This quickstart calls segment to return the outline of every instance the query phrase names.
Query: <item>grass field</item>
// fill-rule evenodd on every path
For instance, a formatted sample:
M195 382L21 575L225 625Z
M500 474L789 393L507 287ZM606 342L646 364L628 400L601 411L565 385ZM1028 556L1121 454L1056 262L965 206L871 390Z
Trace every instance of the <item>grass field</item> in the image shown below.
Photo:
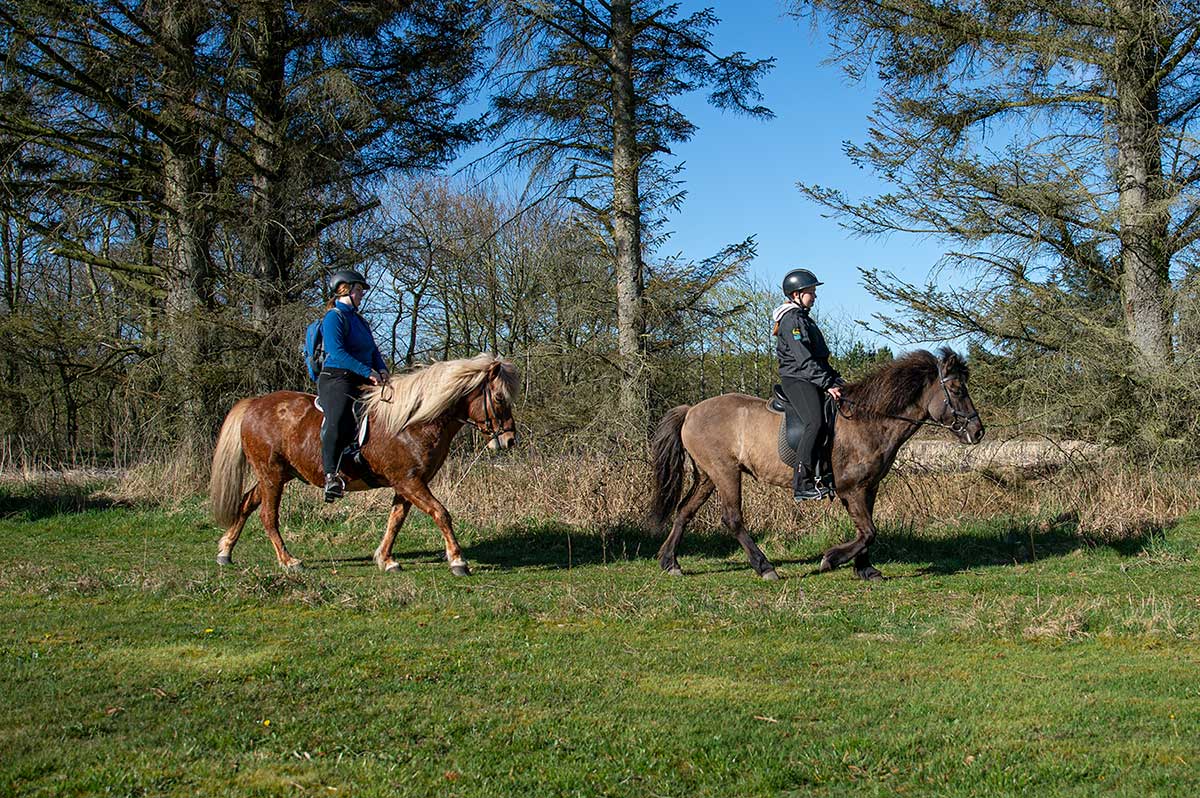
M965 795L1184 795L1200 789L1200 520L1193 518L1106 544L1086 540L1066 521L1031 519L923 528L884 525L874 560L891 580L862 584L848 571L805 576L845 525L807 536L781 530L759 538L785 579L773 584L754 578L736 544L716 531L688 535L680 550L686 578L664 578L652 557L659 540L631 528L596 530L517 519L504 529L459 527L475 576L456 580L437 556L440 539L422 515L414 517L396 546L405 570L385 577L369 561L384 518L357 515L349 526L293 512L284 519L288 545L309 567L299 575L279 572L256 519L249 526L228 569L213 562L217 534L197 499L176 512L111 506L79 488L48 489L0 487L0 646L0 794L28 795L639 796L910 794Z

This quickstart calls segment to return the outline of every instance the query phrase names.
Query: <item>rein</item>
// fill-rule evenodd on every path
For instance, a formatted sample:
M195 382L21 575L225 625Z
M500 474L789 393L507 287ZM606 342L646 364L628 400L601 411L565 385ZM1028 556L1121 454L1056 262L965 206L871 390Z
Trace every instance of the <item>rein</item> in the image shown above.
M877 412L872 414L879 417L908 422L916 426L933 426L951 431L957 435L964 433L971 422L981 418L976 410L969 414L960 411L953 404L946 384L950 378L944 375L939 364L938 369L939 382L944 393L944 405L952 414L955 422L948 424L931 419L913 419L908 417ZM839 399L835 401L838 415L845 419L850 420L854 418L853 412L847 412L844 408L844 404L853 407L856 403L849 399L843 400Z

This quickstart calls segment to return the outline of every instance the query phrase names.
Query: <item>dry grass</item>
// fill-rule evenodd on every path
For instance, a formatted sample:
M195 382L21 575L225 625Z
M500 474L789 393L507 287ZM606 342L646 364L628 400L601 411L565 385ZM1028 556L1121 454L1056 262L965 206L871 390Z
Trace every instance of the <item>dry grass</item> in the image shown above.
M1035 518L1044 526L1072 523L1082 534L1103 539L1117 538L1170 522L1191 510L1200 491L1200 477L1185 468L1148 470L1105 455L1102 449L1089 444L1039 442L1020 446L1004 445L966 470L959 463L946 470L945 445L958 453L972 449L948 443L928 448L940 457L929 465L911 456L899 461L885 481L877 501L876 518L879 523L921 528L1000 518ZM625 524L642 524L650 499L650 469L646 460L632 457L618 458L595 453L564 456L529 451L509 458L451 461L434 487L452 511L481 525L501 526L523 518L552 519L572 524L602 528ZM839 503L812 502L795 506L785 491L745 479L744 512L748 526L757 533L824 529L847 518ZM721 525L717 500L711 500L695 520L699 527L715 528ZM387 505L382 493L376 500L378 510Z
M879 524L912 528L946 527L992 519L1031 519L1045 529L1067 525L1092 538L1115 539L1168 523L1191 510L1200 491L1200 477L1184 467L1149 469L1126 463L1092 446L1075 443L1002 444L964 461L962 453L973 449L949 443L913 441L883 484L875 512ZM650 468L644 456L618 455L600 451L565 454L528 446L517 452L496 457L463 450L449 459L432 488L456 517L480 526L503 527L528 519L598 529L643 525L650 498ZM793 504L785 492L747 479L744 500L746 523L756 535L801 535L846 523L845 511L836 503ZM127 471L110 497L127 502L148 502L170 506L199 495L207 476L204 469L177 455L163 463L148 463ZM378 517L391 503L387 490L354 495L332 507L322 504L316 487L292 485L285 497L289 512L316 518L347 519ZM720 527L718 502L710 501L696 519L698 528Z

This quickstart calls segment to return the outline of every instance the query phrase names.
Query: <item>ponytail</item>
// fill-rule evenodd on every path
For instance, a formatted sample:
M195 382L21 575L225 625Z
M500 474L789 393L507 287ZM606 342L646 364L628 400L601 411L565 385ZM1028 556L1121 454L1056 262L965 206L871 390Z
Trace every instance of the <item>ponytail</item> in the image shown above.
M353 287L353 284L343 282L338 284L332 296L327 303L326 307L326 311L334 309L337 299L349 295Z

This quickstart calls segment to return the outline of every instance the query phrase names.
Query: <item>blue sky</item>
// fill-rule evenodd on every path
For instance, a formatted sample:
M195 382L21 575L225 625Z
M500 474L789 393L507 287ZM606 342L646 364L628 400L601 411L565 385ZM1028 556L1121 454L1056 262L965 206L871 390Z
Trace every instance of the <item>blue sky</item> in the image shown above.
M797 191L798 181L840 188L854 199L887 189L873 175L851 164L841 149L845 140L864 141L876 87L850 84L837 66L820 63L830 53L826 37L805 22L784 16L779 0L719 0L709 3L722 21L714 32L714 49L721 54L740 49L752 57L775 56L776 68L761 84L765 103L777 116L766 122L720 112L705 103L703 96L687 97L680 105L699 128L692 141L672 148L676 156L687 163L684 178L687 198L680 212L667 223L674 233L659 254L679 253L696 260L713 254L722 246L755 234L759 251L751 273L773 285L793 266L813 269L824 282L817 304L823 316L865 320L888 309L864 291L857 268L861 266L891 270L913 282L923 282L943 251L938 242L914 236L865 239L853 237ZM680 8L683 15L704 6L689 3Z

